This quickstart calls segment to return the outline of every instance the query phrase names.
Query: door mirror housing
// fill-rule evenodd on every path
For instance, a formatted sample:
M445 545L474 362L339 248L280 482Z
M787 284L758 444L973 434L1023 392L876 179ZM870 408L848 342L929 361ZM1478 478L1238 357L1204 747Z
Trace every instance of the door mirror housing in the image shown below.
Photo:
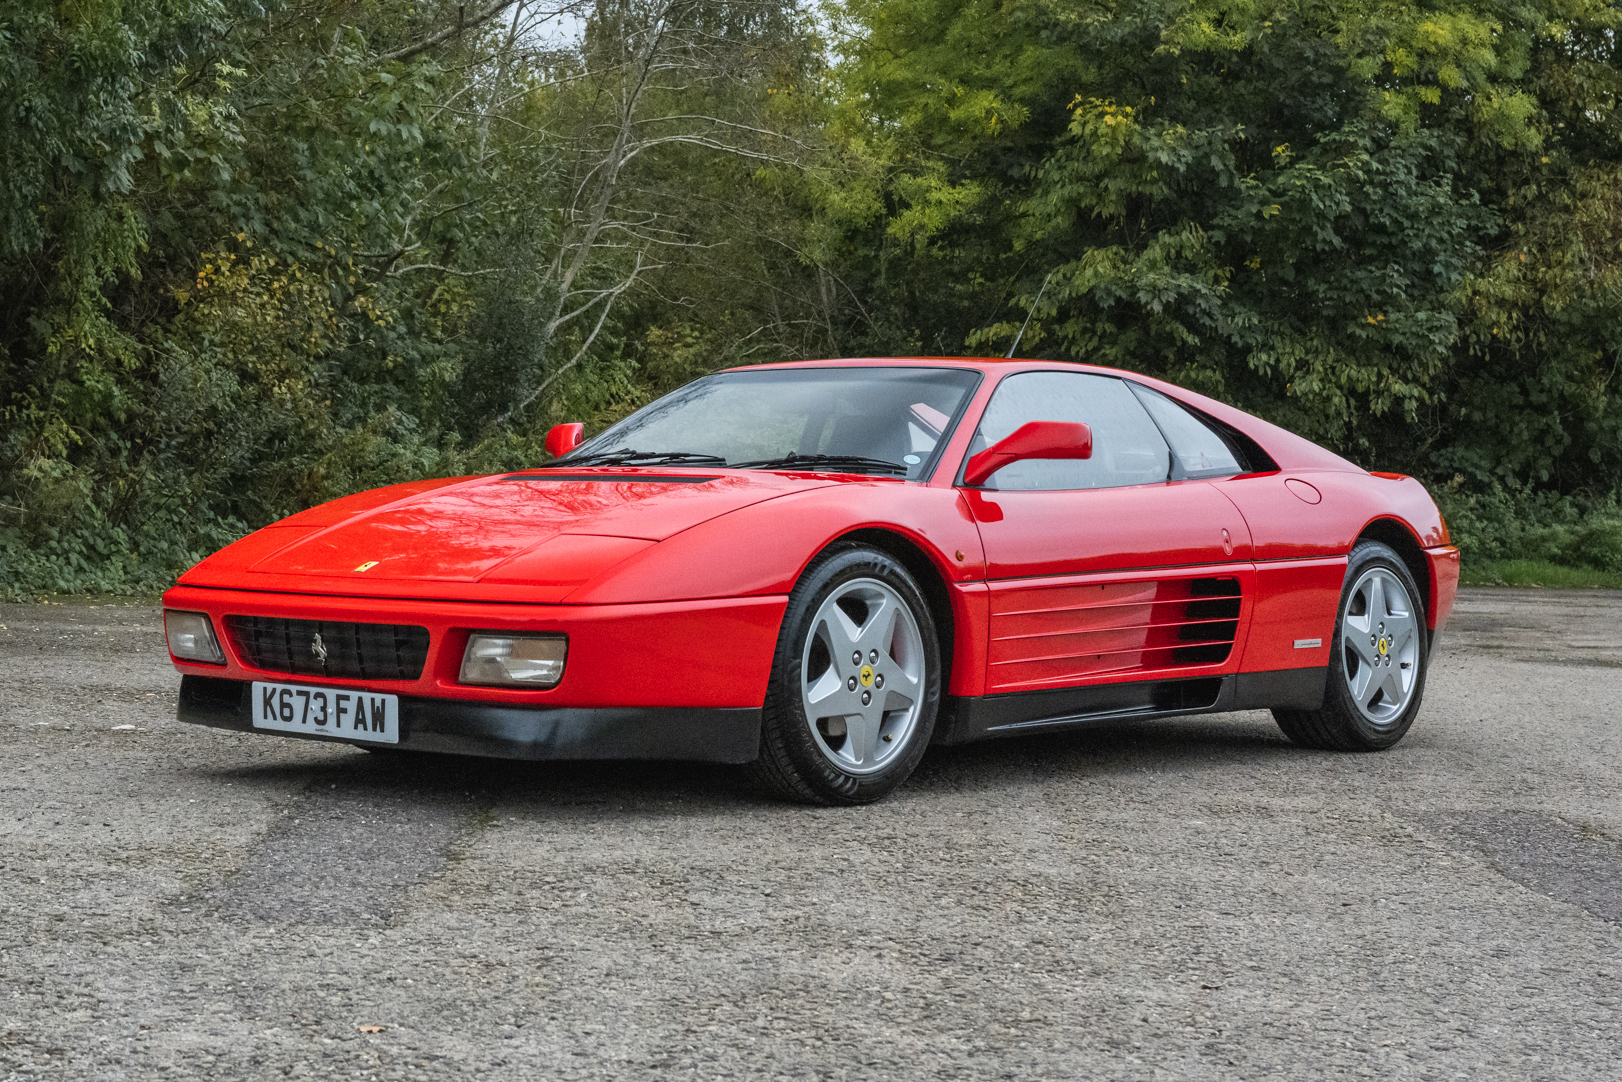
M1003 439L970 458L963 477L965 486L978 487L1000 469L1015 462L1028 459L1088 459L1092 456L1093 440L1090 427L1083 423L1044 421L1033 421L1025 424Z
M551 455L560 456L572 450L583 441L585 426L581 423L562 423L554 426L549 430L545 439L545 448Z

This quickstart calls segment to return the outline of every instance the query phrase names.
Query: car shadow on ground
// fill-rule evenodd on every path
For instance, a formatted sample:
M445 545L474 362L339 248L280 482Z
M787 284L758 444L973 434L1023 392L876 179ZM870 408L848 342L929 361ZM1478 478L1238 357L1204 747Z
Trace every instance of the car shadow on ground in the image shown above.
M280 760L251 765L197 768L196 774L293 792L335 788L368 791L381 798L460 806L521 805L611 805L626 811L676 805L703 812L784 804L755 786L742 768L714 764L656 761L540 762L392 751L373 752L338 747L317 762ZM899 794L1001 789L1011 791L1065 777L1078 780L1151 771L1225 770L1259 761L1318 754L1293 747L1263 715L1219 715L1145 722L1119 722L1060 732L1024 735L960 746L931 748Z

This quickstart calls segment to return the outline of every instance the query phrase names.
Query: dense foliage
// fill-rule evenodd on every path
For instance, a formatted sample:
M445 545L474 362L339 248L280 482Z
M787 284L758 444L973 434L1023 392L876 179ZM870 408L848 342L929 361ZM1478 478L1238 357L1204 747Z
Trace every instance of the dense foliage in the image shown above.
M545 427L565 417L599 424L713 367L800 355L1003 352L1028 316L1021 354L1116 364L1193 385L1325 442L1368 467L1410 471L1430 481L1472 552L1622 568L1617 486L1622 473L1622 145L1617 5L1589 0L1427 3L1200 0L847 0L810 11L789 0L580 0L572 6L415 0L0 0L0 591L153 588L209 548L313 501L406 477L496 469L537 460Z

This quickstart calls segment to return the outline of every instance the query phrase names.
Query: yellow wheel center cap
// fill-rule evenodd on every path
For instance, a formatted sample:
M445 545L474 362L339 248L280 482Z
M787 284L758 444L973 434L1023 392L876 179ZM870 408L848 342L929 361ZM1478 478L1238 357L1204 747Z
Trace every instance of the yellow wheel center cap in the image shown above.
M860 684L864 687L872 687L874 680L874 671L872 667L863 665L859 673Z
M1378 652L1383 656L1388 653L1389 644L1389 640L1383 637L1378 640Z

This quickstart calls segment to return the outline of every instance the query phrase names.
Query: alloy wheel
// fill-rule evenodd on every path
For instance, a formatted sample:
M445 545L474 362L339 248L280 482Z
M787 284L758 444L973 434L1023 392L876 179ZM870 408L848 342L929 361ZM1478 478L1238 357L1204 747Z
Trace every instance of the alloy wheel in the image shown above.
M1378 728L1395 724L1407 708L1414 692L1418 670L1420 629L1414 604L1401 580L1391 570L1377 566L1364 571L1350 592L1342 618L1343 673L1351 696L1361 714Z
M857 578L841 584L820 606L812 621L802 657L801 699L813 741L824 757L846 774L862 775L880 772L905 749L918 721L925 679L923 642L915 616L897 592L878 578Z

